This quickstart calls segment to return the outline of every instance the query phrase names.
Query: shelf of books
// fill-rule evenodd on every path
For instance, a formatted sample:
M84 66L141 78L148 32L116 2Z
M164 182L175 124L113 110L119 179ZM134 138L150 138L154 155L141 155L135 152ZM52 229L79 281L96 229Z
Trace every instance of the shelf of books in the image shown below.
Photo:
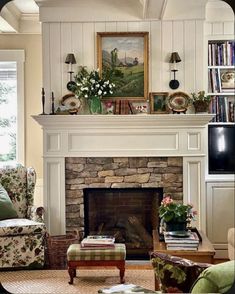
M235 123L235 41L231 40L215 40L208 42L208 93L211 97L210 112L216 114L213 122L220 123Z

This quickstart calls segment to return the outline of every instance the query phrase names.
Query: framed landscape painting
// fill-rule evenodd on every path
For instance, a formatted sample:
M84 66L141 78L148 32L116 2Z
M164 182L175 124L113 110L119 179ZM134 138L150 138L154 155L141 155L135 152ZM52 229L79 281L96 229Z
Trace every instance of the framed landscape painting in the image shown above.
M98 67L100 70L102 75L112 81L115 85L114 94L110 97L114 98L121 99L147 100L148 96L148 32L122 32L118 33L108 32L97 32L97 57Z

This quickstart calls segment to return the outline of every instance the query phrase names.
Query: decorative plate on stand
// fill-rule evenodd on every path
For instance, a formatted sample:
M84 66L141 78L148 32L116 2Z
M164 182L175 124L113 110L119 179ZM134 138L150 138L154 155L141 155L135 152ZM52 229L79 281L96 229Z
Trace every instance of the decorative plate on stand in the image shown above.
M181 92L173 92L169 97L167 103L168 107L174 112L172 113L182 113L180 112L186 113L188 107L190 102L190 98L187 93Z
M74 95L76 94L70 93L72 94L67 94L63 96L61 101L61 105L65 107L70 114L77 114L78 111L81 105L81 101Z

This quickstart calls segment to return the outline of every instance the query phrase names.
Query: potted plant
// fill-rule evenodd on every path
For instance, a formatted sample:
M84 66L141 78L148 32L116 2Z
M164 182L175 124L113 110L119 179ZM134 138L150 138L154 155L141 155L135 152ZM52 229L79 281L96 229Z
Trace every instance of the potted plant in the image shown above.
M90 71L90 72L83 66L81 66L78 72L75 77L75 83L71 86L71 90L79 99L83 100L81 104L88 104L89 108L91 114L97 114L102 112L101 102L101 98L107 95L113 94L113 90L116 85L112 83L104 77L101 77L99 73L99 69Z
M169 231L185 231L187 226L187 222L190 222L192 218L196 215L196 212L192 210L193 206L194 205L188 204L184 204L175 202L170 196L165 196L167 197L164 197L159 208L159 215L161 219L166 225L166 230Z
M193 104L195 108L195 112L197 113L202 112L208 112L208 108L211 100L211 96L207 95L205 95L205 91L200 91L197 93L191 93L192 97L191 99Z

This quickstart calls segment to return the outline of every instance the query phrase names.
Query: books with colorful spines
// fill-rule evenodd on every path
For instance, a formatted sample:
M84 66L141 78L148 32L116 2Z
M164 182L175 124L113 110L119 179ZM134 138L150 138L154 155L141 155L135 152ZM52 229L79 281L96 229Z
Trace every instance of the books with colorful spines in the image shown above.
M114 247L115 238L111 236L95 235L92 235L88 236L81 241L81 248L90 248L88 249L96 248L94 249L103 248L110 248Z
M191 244L189 243L199 244L199 239L197 235L198 234L194 232L190 232L189 236L185 237L178 237L172 236L168 234L166 231L164 235L165 243L168 244L172 243L175 244Z

